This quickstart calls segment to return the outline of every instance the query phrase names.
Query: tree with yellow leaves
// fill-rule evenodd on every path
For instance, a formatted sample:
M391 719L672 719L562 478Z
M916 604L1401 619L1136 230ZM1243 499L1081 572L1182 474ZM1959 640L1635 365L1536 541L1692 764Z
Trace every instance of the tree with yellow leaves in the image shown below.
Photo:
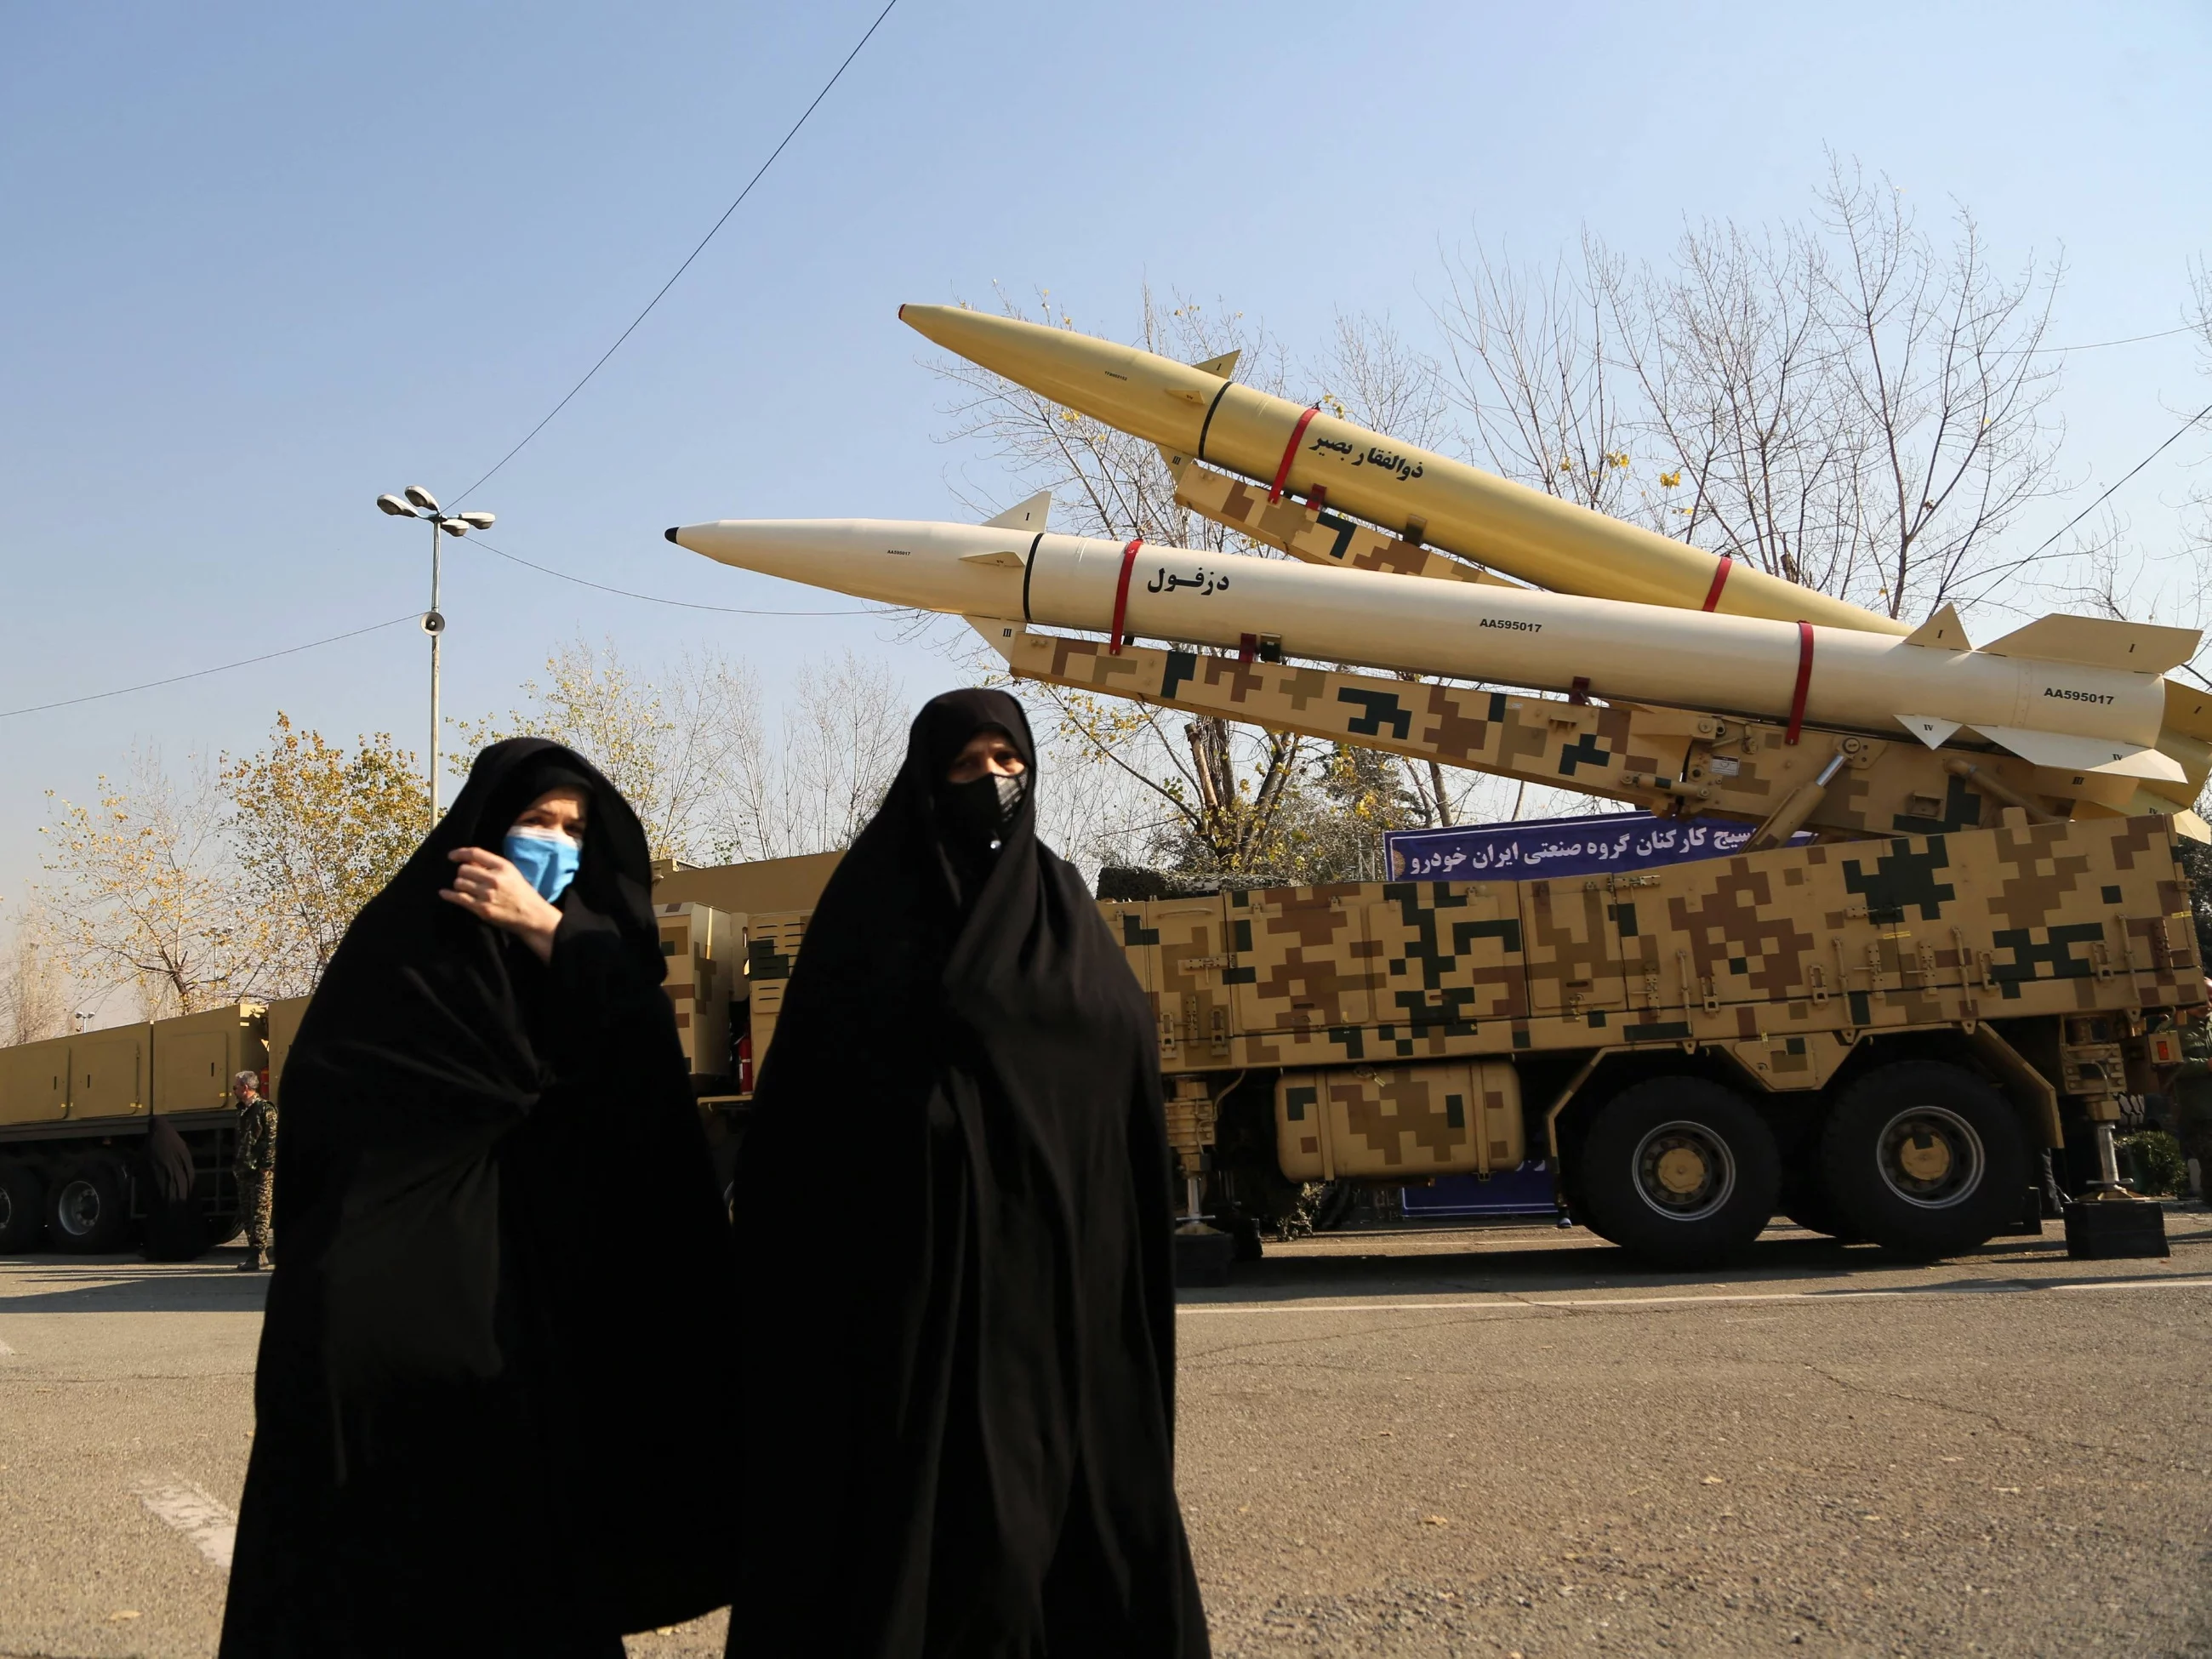
M252 917L263 957L254 988L263 994L302 994L313 990L355 915L385 885L421 841L428 817L427 788L414 755L398 750L388 733L363 737L351 751L312 731L296 731L288 715L279 712L268 748L239 760L227 759L219 778L230 808L228 836L235 853L240 901Z

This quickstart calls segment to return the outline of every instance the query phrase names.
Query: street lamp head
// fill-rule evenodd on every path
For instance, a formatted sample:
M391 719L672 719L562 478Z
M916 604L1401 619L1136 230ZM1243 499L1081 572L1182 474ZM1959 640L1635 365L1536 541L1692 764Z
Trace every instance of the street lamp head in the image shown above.
M459 538L465 534L471 526L460 519L452 518L441 518L437 520L439 528L448 535Z
M413 508L404 501L394 495L387 493L379 496L376 501L377 507L387 515L416 517Z
M459 520L478 531L491 527L495 521L495 515L489 512L472 511L458 514Z
M434 514L440 511L439 504L434 496L425 489L418 485L408 485L404 491L405 498L416 507Z

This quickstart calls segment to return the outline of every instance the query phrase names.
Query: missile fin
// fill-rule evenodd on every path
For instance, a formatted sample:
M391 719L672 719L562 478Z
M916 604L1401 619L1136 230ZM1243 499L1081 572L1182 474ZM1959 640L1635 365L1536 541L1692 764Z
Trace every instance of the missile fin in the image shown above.
M2203 638L2198 629L2055 614L2035 621L1981 648L1991 655L2033 658L2130 672L2161 674L2191 659Z
M1200 372L1225 380L1231 378L1241 355L1241 348L1191 365Z
M1010 550L972 553L961 556L961 563L978 566L1020 569L1025 568L1026 559L1024 552Z
M1016 648L1016 641L1026 634L1026 624L1018 621L964 614L963 619L993 650L1011 663Z
M2166 708L2162 722L2164 727L2202 741L2212 742L2212 693L2170 678L2166 684Z
M2169 781L2179 781L2184 775L2179 764L2154 748L2136 746L2108 739L2004 726L1977 726L1974 729L1995 743L2036 765L2085 773Z
M1898 715L1898 720L1929 749L1937 749L1959 730L1960 722L1925 715Z
M2212 828L2195 811L2185 809L2175 811L2171 815L2175 831L2185 838L2202 843L2212 843Z
M983 527L1006 529L1030 533L1045 530L1053 499L1052 491L1048 489L1038 492L1014 507L985 521Z
M1904 642L1928 648L1964 652L1972 648L1954 605L1947 602L1919 625Z

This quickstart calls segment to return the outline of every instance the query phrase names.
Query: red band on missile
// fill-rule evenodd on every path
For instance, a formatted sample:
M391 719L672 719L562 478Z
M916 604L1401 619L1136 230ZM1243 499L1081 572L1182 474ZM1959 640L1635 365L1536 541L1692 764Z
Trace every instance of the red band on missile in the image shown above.
M1723 555L1720 558L1707 594L1701 608L1704 611L1711 612L1715 611L1730 572L1733 561L1729 556Z
M1299 417L1285 447L1269 492L1268 500L1271 505L1279 502L1284 494L1294 459L1307 427L1318 412L1317 407L1308 407Z
M1785 736L1785 744L1795 745L1799 741L1813 667L1814 641L1813 625L1801 620L1797 625L1799 632L1800 658Z
M1120 655L1126 640L1124 628L1129 586L1135 557L1142 544L1140 538L1130 541L1125 547L1116 586L1109 641L1109 655Z

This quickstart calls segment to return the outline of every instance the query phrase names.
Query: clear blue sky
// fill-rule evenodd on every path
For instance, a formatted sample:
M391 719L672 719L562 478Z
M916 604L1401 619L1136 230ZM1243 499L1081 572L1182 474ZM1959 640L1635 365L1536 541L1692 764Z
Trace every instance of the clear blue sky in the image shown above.
M1930 216L1965 200L2006 260L2065 250L2057 339L2101 339L2173 326L2190 260L2212 243L2205 114L2212 15L2202 3L2083 6L1089 5L906 0L745 207L594 384L471 504L498 512L501 546L615 584L733 605L807 606L805 592L708 565L661 540L664 525L721 516L948 514L952 468L989 490L989 469L934 441L943 396L896 306L1048 285L1089 327L1126 335L1144 281L1239 307L1310 351L1339 307L1421 319L1439 251L1476 228L1542 255L1589 225L1631 254L1662 254L1685 217L1797 215L1830 146L1893 177ZM413 481L453 494L535 423L667 276L873 16L879 0L790 5L237 4L13 7L0 30L0 709L289 646L422 607L426 538L371 510L374 495ZM278 707L336 737L381 727L422 745L423 637L404 628L165 690L0 722L0 895L33 875L46 788L82 799L137 740L185 753L256 746ZM862 618L720 619L593 595L462 549L448 562L448 709L503 709L552 644L583 635L639 655L712 640L777 675L840 644L894 654L917 699L951 670ZM2062 401L2074 496L2021 533L2029 546L2208 397L2186 339L2073 358ZM2139 530L2169 518L2209 445L2185 442L2124 498Z

